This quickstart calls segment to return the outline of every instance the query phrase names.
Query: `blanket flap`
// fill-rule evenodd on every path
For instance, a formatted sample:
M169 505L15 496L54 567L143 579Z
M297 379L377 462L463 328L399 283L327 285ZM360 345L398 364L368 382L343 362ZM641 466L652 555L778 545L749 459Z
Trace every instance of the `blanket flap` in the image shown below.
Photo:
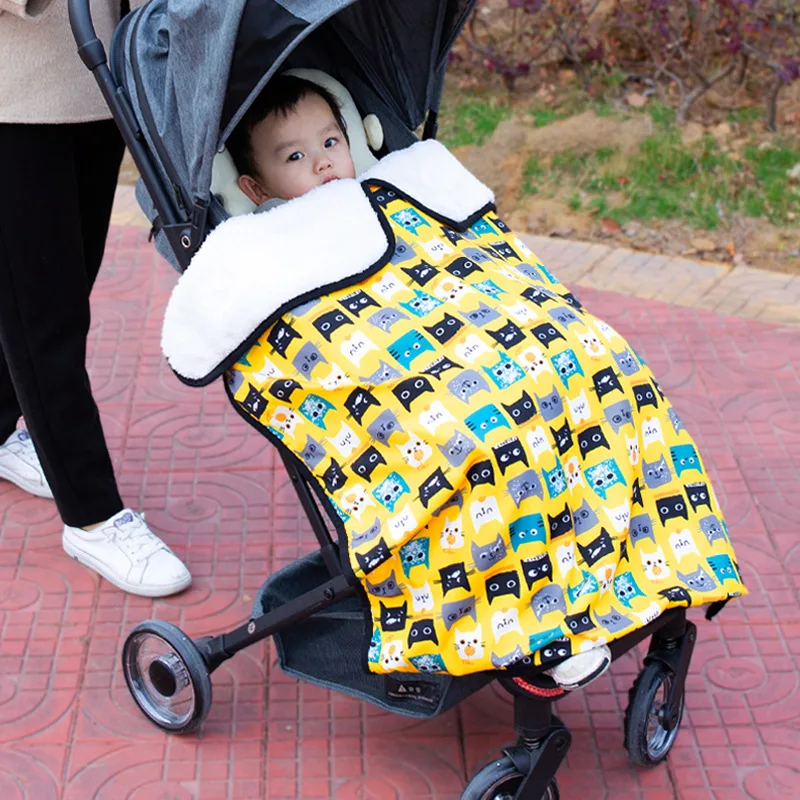
M166 310L162 332L162 350L179 378L189 385L205 385L221 375L278 316L294 306L368 276L389 261L396 242L381 214L374 209L364 187L378 183L395 189L455 228L463 225L493 203L493 193L465 169L441 144L432 140L418 143L387 156L359 180L339 180L319 187L264 214L249 214L228 219L211 232L174 288Z

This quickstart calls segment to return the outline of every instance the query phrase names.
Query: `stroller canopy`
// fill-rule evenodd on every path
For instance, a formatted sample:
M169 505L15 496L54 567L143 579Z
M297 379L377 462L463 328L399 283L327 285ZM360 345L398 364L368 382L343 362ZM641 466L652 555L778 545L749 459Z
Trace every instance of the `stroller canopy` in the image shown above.
M116 41L111 62L118 66L118 78L124 82L148 142L165 175L187 204L208 198L214 156L263 86L281 67L303 66L321 68L341 80L350 90L362 113L377 113L383 125L388 150L407 146L429 109L438 109L448 52L476 0L198 0L153 0L133 14Z

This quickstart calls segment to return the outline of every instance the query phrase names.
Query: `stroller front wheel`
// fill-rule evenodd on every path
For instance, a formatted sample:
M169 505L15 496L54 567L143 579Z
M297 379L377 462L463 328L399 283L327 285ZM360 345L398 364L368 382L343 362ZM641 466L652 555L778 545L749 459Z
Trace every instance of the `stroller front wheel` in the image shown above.
M206 717L211 706L212 692L208 667L193 641L174 625L160 620L148 620L138 625L127 637L122 651L122 666L128 689L139 708L153 723L163 730L175 733L187 733L198 727Z
M625 717L625 745L632 763L644 766L656 765L666 758L674 743L678 733L684 707L684 697L682 693L678 700L679 706L676 722L671 729L666 720L669 710L667 705L674 680L674 676L671 670L658 660L645 665L629 692L629 702Z
M508 756L504 756L485 766L472 778L461 796L461 800L513 800L523 780L523 776ZM560 794L557 780L552 778L540 800L559 800Z

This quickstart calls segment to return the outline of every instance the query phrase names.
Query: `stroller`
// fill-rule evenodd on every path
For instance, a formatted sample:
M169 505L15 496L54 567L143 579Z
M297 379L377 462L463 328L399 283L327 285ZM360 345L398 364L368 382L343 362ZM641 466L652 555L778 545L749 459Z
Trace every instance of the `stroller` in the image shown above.
M185 271L208 235L230 216L253 210L236 188L235 170L222 145L256 96L276 72L291 69L330 88L342 106L358 175L372 168L378 159L413 145L422 126L422 141L435 139L439 101L450 49L476 0L319 0L154 0L124 18L114 35L109 61L93 29L88 0L69 0L70 20L81 58L94 74L142 176L136 195L152 223L156 247L177 270ZM552 702L565 693L545 672L543 659L528 652L492 668L461 674L419 668L418 673L366 670L374 626L363 583L354 576L341 512L307 464L272 435L319 543L319 549L269 577L260 590L250 618L232 632L192 640L174 625L153 619L136 626L125 642L122 664L128 687L141 712L165 732L186 733L200 726L208 714L212 695L210 673L240 650L273 635L281 667L290 675L355 696L397 713L424 719L440 714L495 679L513 695L517 742L470 779L462 800L559 798L556 773L570 746L571 733L553 713ZM634 764L655 765L666 757L676 739L684 706L685 681L696 636L696 626L685 617L690 595L668 596L673 606L609 643L612 661L649 637L649 650L631 691L625 719L625 746ZM249 421L261 410L257 396L241 401L231 361L199 371L178 373L184 382L201 386L226 373L228 394L238 411ZM251 335L237 354L239 362L256 340ZM555 299L552 292L536 290L537 303ZM724 603L724 595L708 607L709 619ZM550 653L549 667L568 653ZM378 187L375 204L390 202ZM275 388L293 393L290 380ZM560 294L579 310L577 299Z

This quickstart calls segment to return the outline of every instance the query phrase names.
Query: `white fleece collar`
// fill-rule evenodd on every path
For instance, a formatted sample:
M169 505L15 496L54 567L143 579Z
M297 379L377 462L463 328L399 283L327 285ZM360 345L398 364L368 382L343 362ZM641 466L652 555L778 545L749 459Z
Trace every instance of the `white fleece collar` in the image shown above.
M162 331L162 350L179 378L190 384L205 385L230 366L237 350L264 331L266 321L350 279L353 283L362 273L387 262L393 247L360 182L378 182L392 185L423 208L458 226L495 200L491 191L466 170L441 144L430 139L389 155L358 179L331 182L268 212L229 218L211 232L174 288L166 309Z
M442 144L435 140L427 140L387 155L359 178L365 182L376 180L390 184L418 202L422 207L456 223L462 222L494 200L493 192L468 171Z

